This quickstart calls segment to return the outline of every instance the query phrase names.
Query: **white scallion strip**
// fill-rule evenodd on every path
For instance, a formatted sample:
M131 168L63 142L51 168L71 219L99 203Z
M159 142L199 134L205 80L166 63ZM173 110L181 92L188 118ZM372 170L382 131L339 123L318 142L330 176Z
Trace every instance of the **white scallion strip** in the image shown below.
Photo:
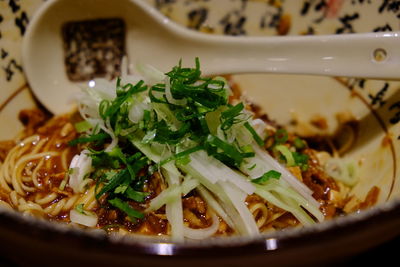
M309 226L315 224L315 221L306 213L304 209L300 207L296 201L292 198L285 195L280 194L279 197L280 198L293 208L292 209L291 213L297 218L298 218L301 223L305 226Z
M250 194L254 193L255 188L253 184L248 181L246 177L234 171L218 160L212 157L208 156L206 152L202 150L190 154L191 160L188 164L197 171L204 174L204 178L205 177L211 181L209 182L215 183L218 181L228 181L235 185L243 191L250 195Z
M278 207L291 213L299 220L302 225L310 225L314 224L314 222L311 217L306 214L299 206L292 206L283 201L279 199L270 192L266 190L265 190L261 187L257 186L255 193L266 200L267 201Z
M173 161L172 161L165 164L162 167L162 169L165 169L168 173L168 177L167 175L169 185L178 184L179 186L181 178L180 180L180 178L181 174L175 165Z
M265 185L262 185L263 189L267 190L268 191L274 191L280 195L291 199L296 203L295 205L301 206L305 209L309 211L318 221L322 222L325 218L321 211L316 207L312 205L308 205L310 204L298 193L290 187L287 187L289 186L282 184L285 182L281 181L275 180L270 179Z
M190 155L190 157L191 161L183 168L189 167L196 171L197 172L202 174L210 183L214 184L219 180L219 176L212 172L207 163L203 164L202 164L204 160L196 155L200 154L196 152ZM202 151L197 151L203 154Z
M84 182L84 177L91 171L92 167L92 158L87 155L90 151L84 150L79 155L75 155L72 160L69 167L72 173L69 176L69 186L73 189L75 193L82 193L83 191L83 186L80 185Z
M98 219L97 215L91 213L89 214L84 214L80 213L74 209L73 209L71 210L70 211L70 218L71 222L75 223L89 227L93 227L97 225Z
M275 170L281 173L281 179L285 180L294 189L301 195L312 205L319 207L320 205L312 196L312 191L306 185L302 183L292 174L278 162L273 158L265 151L261 150L258 146L253 146L257 158L261 159L264 164L257 164L257 167L267 166L271 167L265 171L267 171L271 169Z
M184 196L186 195L198 186L200 185L199 181L197 179L193 179L190 175L187 175L184 179L183 183L181 185L182 195Z
M354 186L357 182L358 181L357 177L355 173L355 168L354 164L350 163L346 163L343 159L335 158L331 158L329 159L328 159L324 166L325 171L332 177L336 180L341 182L348 186Z
M184 226L184 233L185 237L192 239L200 240L205 239L210 237L216 233L219 227L220 222L217 216L213 212L212 217L212 225L206 228L200 229L193 229L186 226Z
M224 190L243 220L246 231L249 236L255 236L259 235L259 230L254 218L252 214L245 203L246 195L245 193L229 182L224 182L220 181L218 182Z
M183 242L184 238L183 217L183 210L182 206L181 195L179 194L180 195L176 196L172 202L166 204L166 216L171 226L171 237L172 241L177 242Z
M146 212L150 212L156 210L157 210L166 204L173 201L175 197L176 196L181 194L181 189L179 185L173 185L168 187L168 188L164 190L157 196L150 201L149 206L145 211Z
M138 63L136 66L137 71L142 75L146 83L146 84L153 85L158 83L164 80L165 76L165 74L154 67L148 64L144 64Z
M154 162L157 163L161 161L161 157L159 153L149 144L145 144L141 142L142 141L137 138L133 138L129 141L131 141L134 146L135 146L147 157Z
M234 230L240 234L247 235L249 234L248 228L243 218L241 217L237 207L234 204L241 206L235 198L235 203L234 203L225 190L219 183L212 183L210 177L206 177L207 173L197 171L190 163L188 164L179 166L180 169L189 174L198 180L205 187L217 198L220 205L226 213L234 227L230 225ZM237 190L241 196L245 193L239 189ZM220 181L223 183L228 183L226 182ZM222 217L222 216L219 212L218 214ZM236 187L233 184L232 187ZM225 221L229 224L227 220ZM241 209L239 206L239 210Z
M109 152L113 150L118 144L118 138L113 131L112 128L109 117L107 118L105 122L106 127L102 128L105 132L109 134L112 139L112 141L107 147L105 150L107 152Z
M93 80L94 82L94 86L90 86L89 88L85 88L92 97L96 98L99 103L102 99L108 100L112 100L116 98L116 96L115 83L109 81L109 80L101 78L97 78Z
M267 125L263 120L259 119L255 119L250 121L250 124L261 138L263 140L265 139L266 135L266 131Z
M171 237L172 241L177 242L182 242L184 239L183 211L181 196L181 187L179 186L180 178L180 174L173 171L164 170L165 175L167 182L170 186L177 186L178 189L176 194L171 195L171 201L166 203L166 216L171 226Z
M227 214L225 211L213 196L204 186L200 185L195 188L200 195L207 203L232 229L235 229L235 226L232 220Z
M134 101L130 107L128 115L129 120L134 123L138 123L143 119L144 113L145 110L149 110L149 104L147 103L143 100L144 101Z

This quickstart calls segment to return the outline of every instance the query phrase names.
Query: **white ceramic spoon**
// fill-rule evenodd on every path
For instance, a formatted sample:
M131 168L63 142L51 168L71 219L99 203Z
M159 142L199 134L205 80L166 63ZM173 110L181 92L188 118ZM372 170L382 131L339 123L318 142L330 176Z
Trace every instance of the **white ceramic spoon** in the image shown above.
M182 58L184 65L193 65L195 56L200 58L203 73L207 75L239 73L283 73L391 79L400 79L400 32L394 32L317 36L257 37L235 37L211 35L196 32L178 25L144 2L137 0L49 0L37 12L30 23L23 40L22 60L27 79L35 94L45 107L55 113L67 112L71 107L69 99L78 89L67 77L65 71L61 27L66 22L81 20L103 18L122 18L126 24L126 50L130 64L139 62L150 64L163 71L167 71Z

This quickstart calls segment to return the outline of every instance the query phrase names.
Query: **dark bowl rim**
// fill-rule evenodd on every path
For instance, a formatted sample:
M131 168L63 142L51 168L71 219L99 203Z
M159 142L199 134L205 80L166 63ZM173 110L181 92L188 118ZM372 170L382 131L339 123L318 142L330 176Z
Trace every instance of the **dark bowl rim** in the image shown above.
M258 237L238 237L240 236L216 238L199 241L188 240L183 243L174 243L165 238L157 238L134 235L107 235L104 231L97 229L84 229L65 224L53 222L25 215L18 212L0 208L0 228L7 229L16 233L23 233L26 238L48 241L67 238L76 243L95 244L94 249L107 247L110 252L127 253L131 256L175 256L218 257L222 255L232 254L239 251L241 255L251 255L263 253L271 253L300 246L312 242L317 242L325 240L332 240L340 235L354 235L376 226L383 227L390 224L400 225L400 199L394 199L388 202L378 205L369 209L333 219L307 227L298 227L262 235ZM389 238L393 238L400 234L400 229L390 234Z

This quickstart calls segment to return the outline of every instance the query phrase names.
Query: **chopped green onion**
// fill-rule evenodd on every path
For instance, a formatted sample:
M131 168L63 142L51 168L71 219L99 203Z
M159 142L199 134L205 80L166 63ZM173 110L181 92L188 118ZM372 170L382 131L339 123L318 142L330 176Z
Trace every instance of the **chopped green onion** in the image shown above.
M81 214L85 214L84 208L83 210L84 204L82 203L80 204L78 204L75 208L75 210Z
M229 129L232 125L240 121L235 118L241 113L244 108L244 104L241 102L236 105L231 107L227 110L222 112L221 115L222 124L221 125L221 129L225 130Z
M281 177L281 173L274 170L270 170L262 175L261 177L251 180L254 183L259 184L263 184L267 181L271 179L279 179Z
M292 154L296 165L300 166L300 168L304 171L308 169L308 162L309 158L308 155L299 153L297 152L293 152Z
M293 143L296 149L300 149L300 150L304 148L305 148L305 142L299 138L297 136L294 140L294 143Z
M114 99L111 103L107 103L105 99L100 103L99 112L102 118L104 119L108 117L111 117L116 114L121 107L123 103L127 101L129 97L133 95L134 94L142 92L147 90L147 87L142 80L137 83L136 85L128 84L125 85L121 88L119 85L120 80L117 80L117 98ZM126 91L124 90L127 89Z
M143 113L143 119L144 120L140 121L140 125L139 128L142 129L147 129L149 126L151 118L151 112L148 110L144 110Z
M242 156L245 158L254 157L255 153L252 146L251 145L241 146L241 149L242 153L243 151Z
M241 102L234 106L231 106L228 110L224 111L221 113L221 117L224 119L231 119L235 117L241 113L241 112L244 108L244 104Z
M149 194L149 193L137 191L135 190L131 187L127 187L126 191L125 192L125 196L130 199L134 200L134 201L142 203Z
M138 219L142 219L144 218L144 214L141 212L134 209L126 202L125 202L119 198L115 198L107 201L113 206L117 208L126 213L133 222L137 221L135 220Z
M163 121L157 123L156 128L156 133L154 139L154 141L158 142L162 144L175 144L179 143L184 136L188 133L190 128L190 124L188 123L183 124L181 128L176 131L172 131L168 125L167 124L165 120L161 120Z
M286 130L282 128L280 129L278 129L275 134L275 140L276 144L283 144L287 142L288 138L288 134Z
M249 170L253 170L257 165L258 164L254 164L247 169Z
M263 147L264 145L264 141L262 139L254 129L247 121L244 125L246 128L252 135L255 141L256 141L259 146Z
M181 152L178 153L168 158L161 161L159 165L162 166L167 163L173 160L179 160L185 158L190 155L190 154L200 150L204 148L201 146L195 146L197 147L190 148ZM184 162L180 162L180 163L185 164ZM188 162L184 160L186 163L187 164Z
M224 155L233 160L236 166L240 166L241 162L243 161L243 157L241 153L232 145L222 140L215 136L209 135L208 134L207 140L207 144L222 150L224 153ZM215 157L217 153L213 151L210 149L208 149L207 152L211 152L211 154Z
M118 194L121 193L125 193L126 189L127 191L128 185L126 184L122 184L118 186L117 186L114 191L114 193Z
M122 227L121 225L117 224L109 224L104 226L100 229L102 229L107 232L111 232L109 231L114 228L118 228L118 229Z
M88 137L82 137L72 140L69 142L68 143L69 146L76 146L77 144L86 143L92 142L101 141L110 137L108 134L104 133L98 133L100 134L95 134Z
M90 129L92 128L92 126L89 122L84 120L74 124L74 126L77 132L80 133L85 132Z
M115 174L105 186L101 189L99 193L96 194L96 198L98 199L99 198L104 194L111 190L112 190L118 186L122 183L127 179L129 179L129 171L126 169L123 170Z
M284 145L279 145L274 147L278 150L284 157L286 161L286 165L289 167L297 165L296 164L295 160L292 153L289 149L289 148Z

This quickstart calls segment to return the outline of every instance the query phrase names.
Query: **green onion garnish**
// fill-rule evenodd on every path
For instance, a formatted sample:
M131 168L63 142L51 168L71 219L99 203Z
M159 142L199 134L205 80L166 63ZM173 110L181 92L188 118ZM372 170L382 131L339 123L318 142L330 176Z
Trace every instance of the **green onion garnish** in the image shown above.
M132 208L128 203L124 201L119 198L115 198L107 201L113 206L117 208L126 213L133 222L137 221L135 220L138 219L142 219L144 218L144 214Z
M286 130L282 128L280 129L278 129L275 134L275 140L276 144L283 144L287 142L288 138L288 134Z
M275 149L279 151L284 157L286 161L286 165L289 167L297 165L296 164L295 160L292 153L289 149L289 148L284 145L277 145L276 147L275 145Z
M140 203L144 202L146 197L150 194L149 193L137 191L132 188L133 187L128 187L125 192L125 196L130 199Z
M178 153L168 158L161 161L159 165L161 166L173 160L179 160L186 157L190 155L190 154L203 149L203 147L201 146L195 146L197 147L190 148L184 151ZM181 164L184 162L180 162ZM188 163L187 161L186 163Z
M259 146L263 147L264 145L264 141L262 139L254 129L247 121L244 125L246 128L252 135L255 141L256 141Z
M223 155L233 160L233 161L236 166L240 166L240 165L244 158L240 151L238 150L232 145L222 140L217 137L212 135L208 135L206 143L208 148L207 151L210 154L214 156L218 155L222 156ZM224 154L218 153L218 149L222 150ZM217 149L212 149L215 148Z
M80 133L86 132L88 130L92 128L92 125L87 121L81 121L79 122L74 124L74 126L77 132Z
M296 152L293 152L292 154L296 165L300 166L303 171L307 170L308 168L308 163L309 157L308 155Z
M130 177L129 173L130 172L126 169L114 174L111 178L109 182L101 189L99 193L96 194L96 198L100 198L101 196L109 191L114 189Z
M236 105L231 107L227 110L222 112L221 114L221 118L222 122L221 127L222 130L226 130L228 129L234 124L240 121L236 117L241 113L244 108L244 107L243 103L240 103Z
M77 205L76 204L75 210L81 214L85 214L86 216L86 214L83 208L84 206L84 204L82 203Z
M98 133L100 134L96 134L86 137L82 137L72 140L69 142L68 143L69 146L75 146L78 144L93 142L101 141L105 139L109 138L109 135L105 133Z
M270 179L279 179L281 177L281 173L274 170L271 170L265 173L260 177L252 180L253 183L259 184L263 184L269 180Z
M299 138L297 136L294 140L294 143L293 143L296 149L300 149L300 150L304 148L305 148L305 142Z

